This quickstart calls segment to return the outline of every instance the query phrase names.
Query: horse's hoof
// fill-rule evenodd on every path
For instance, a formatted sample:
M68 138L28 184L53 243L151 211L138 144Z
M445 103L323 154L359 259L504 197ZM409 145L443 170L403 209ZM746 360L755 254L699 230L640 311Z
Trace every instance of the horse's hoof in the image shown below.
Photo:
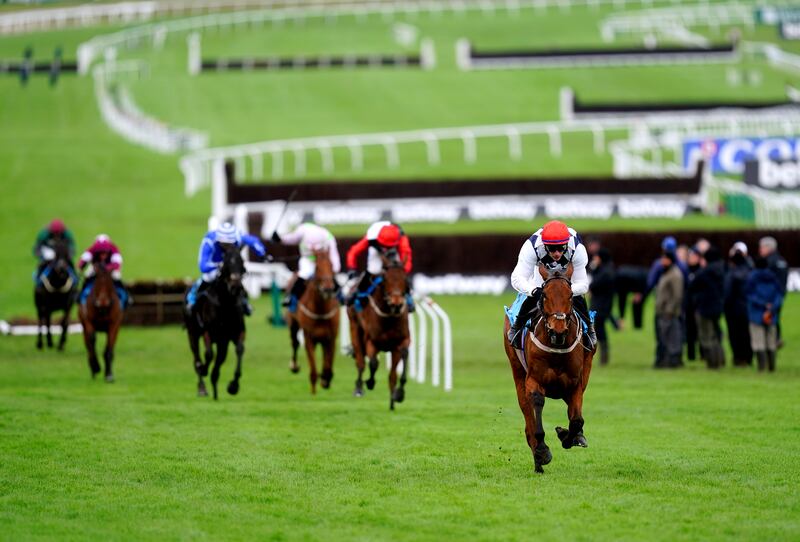
M394 399L390 399L390 409L391 411L395 410L395 405L394 407L395 402Z
M322 379L321 378L320 384L323 389L329 389L330 385L330 383L328 380Z
M109 383L113 383L115 380L113 374L107 374L105 377L105 382Z
M545 446L541 449L537 448L534 454L535 463L539 465L545 465L549 464L552 460L552 453L549 448L549 447Z
M36 348L39 350L43 350L43 344L41 343L37 343Z
M353 393L353 396L356 397L363 397L364 395L364 393L362 389L360 388L356 388Z
M289 364L289 368L292 373L296 373L295 374L300 372L300 368L299 365L293 362L290 362Z
M400 388L399 388L394 391L393 396L393 400L398 403L402 403L404 400L405 392L404 394L404 389Z
M536 463L535 466L535 472L538 473L543 474L544 472L544 471L541 464Z
M198 389L198 394L197 392L198 397L208 397L208 393L206 389Z
M239 382L237 381L232 381L227 385L227 390L230 395L234 395L238 394L239 390Z
M575 437L573 443L575 446L579 446L584 448L588 447L588 444L584 435L580 434Z
M560 441L564 442L563 441L566 437L568 435L569 431L563 427L557 426L555 430Z
M369 390L373 390L375 385L375 380L373 379L369 379L365 381L367 389Z

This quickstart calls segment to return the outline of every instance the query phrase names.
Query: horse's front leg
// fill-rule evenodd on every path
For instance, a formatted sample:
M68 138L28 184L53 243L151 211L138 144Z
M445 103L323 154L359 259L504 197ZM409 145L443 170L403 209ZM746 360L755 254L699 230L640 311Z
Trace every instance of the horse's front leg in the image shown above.
M239 390L239 382L242 372L242 361L245 348L245 331L242 331L237 340L235 349L237 358L237 364L233 379L229 384L227 388L228 393L235 396Z
M43 348L43 335L44 317L42 308L37 306L38 331L37 336L37 341L36 345L37 349L42 350Z
M299 373L300 368L297 362L297 351L299 347L298 333L299 331L299 324L295 318L289 318L289 330L292 352L291 359L289 365L290 371L293 373Z
M217 384L219 379L221 366L224 362L227 355L228 343L227 339L216 342L217 350L213 368L210 375L213 389L213 396L215 400L218 400L218 388Z
M390 409L394 410L394 403L403 403L405 395L404 387L407 380L408 352L407 344L397 349L392 352L392 365L390 373L389 385L391 394ZM397 386L397 368L401 361L403 366L399 381L399 386Z
M203 334L204 350L204 361L201 372L200 371L201 376L208 376L208 370L214 358L213 344L211 339L210 332L204 330Z
M328 337L321 342L323 353L323 364L321 378L321 385L323 389L329 389L333 376L333 365L335 353L335 333L332 337Z
M563 448L568 449L574 446L587 447L588 445L585 437L583 433L584 420L582 416L582 406L584 389L581 387L577 387L566 400L568 407L569 429L561 427L556 427L557 434L562 443Z
M351 314L351 342L353 350L353 356L356 364L357 372L357 378L353 395L357 397L361 397L364 395L363 386L363 373L365 369L364 348L364 339L363 334L354 321L355 316Z
M304 331L304 339L305 349L309 365L309 373L310 389L312 394L316 394L316 386L319 376L317 370L315 352L315 344L311 334Z
M45 313L45 320L46 332L47 344L48 348L53 348L53 343L51 331L51 320L52 312L48 310Z
M540 473L544 472L542 466L548 464L552 459L552 454L545 441L545 433L543 425L543 409L545 402L545 395L544 390L540 384L532 377L528 376L525 381L525 394L529 402L529 410L532 411L532 427L529 429L526 425L526 436L531 429L533 431L532 440L529 436L529 443L534 457L535 471Z
M379 366L378 351L375 345L367 338L365 352L366 356L369 360L369 377L366 381L366 385L368 390L374 389L375 383L375 374Z
M90 369L93 379L100 371L100 367L97 356L96 349L96 332L92 326L84 322L84 340L87 351Z
M119 323L115 324L111 323L109 327L106 346L104 353L105 371L105 381L109 383L114 382L113 367L114 349L120 327Z
M64 310L63 317L61 321L61 335L58 346L58 351L63 351L64 349L67 338L69 322L69 316L72 304L68 302Z

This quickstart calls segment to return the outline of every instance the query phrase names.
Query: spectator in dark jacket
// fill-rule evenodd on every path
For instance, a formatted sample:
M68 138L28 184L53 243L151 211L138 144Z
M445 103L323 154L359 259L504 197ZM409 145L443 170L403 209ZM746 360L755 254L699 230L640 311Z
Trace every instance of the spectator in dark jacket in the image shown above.
M767 260L767 266L775 275L781 288L782 295L785 296L787 291L788 273L788 265L786 261L780 254L777 249L777 242L774 237L768 236L760 239L759 244L759 255ZM780 322L777 325L777 339L779 348L783 345Z
M747 245L737 241L729 251L729 264L725 275L724 290L724 313L733 360L734 366L747 366L752 364L752 351L750 341L747 305L747 292L745 288L749 276L752 270L752 265L748 255Z
M750 274L746 286L748 315L752 348L758 361L758 369L762 372L767 366L770 371L775 371L777 343L777 327L779 311L783 301L783 296L780 283L773 272L768 268L768 261L764 258L757 258L755 265L756 269Z
M642 329L642 323L643 308L646 298L648 269L642 266L622 265L616 269L616 290L620 325L625 317L628 294L633 294L632 304L633 326L636 329Z
M592 279L590 286L591 298L590 309L596 311L595 320L595 325L600 353L600 365L607 365L609 361L609 346L606 325L607 320L614 328L618 328L617 324L612 315L613 301L615 290L615 270L611 255L608 249L600 248L590 262L590 268Z
M657 285L661 275L667 269L662 265L663 254L672 254L673 264L679 268L683 275L685 286L688 273L685 263L676 258L676 251L678 247L676 239L672 236L668 236L663 239L661 244L662 256L654 260L651 265L648 275L647 288L648 293L654 289ZM660 341L660 334L656 333L656 358L662 358L666 355L662 351L664 346ZM654 325L658 324L657 317Z
M687 359L693 361L697 359L696 350L697 352L698 337L697 320L695 316L696 310L691 296L687 294L685 306L685 335L687 347ZM689 248L687 256L687 291L691 291L691 286L701 268L701 253L696 245ZM700 359L704 358L701 351Z
M691 286L689 293L692 297L696 312L699 340L706 357L708 368L717 369L723 367L725 362L725 356L721 344L721 338L719 330L719 320L723 312L723 300L724 266L719 250L712 246L706 251L701 260L701 268Z

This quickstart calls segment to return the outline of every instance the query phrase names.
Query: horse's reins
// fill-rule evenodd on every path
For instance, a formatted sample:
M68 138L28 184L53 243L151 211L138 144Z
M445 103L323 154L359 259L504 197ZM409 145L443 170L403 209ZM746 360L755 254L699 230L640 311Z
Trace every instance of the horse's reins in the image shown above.
M375 301L373 296L368 296L370 304L377 315L382 318L396 318L401 316L403 312L407 305L407 301L404 298L399 310L397 314L393 314L382 311Z
M40 278L46 290L50 293L66 293L70 291L73 285L73 280L72 275L68 273L68 278L65 284L61 288L57 288L53 287L48 278L47 275L43 273Z

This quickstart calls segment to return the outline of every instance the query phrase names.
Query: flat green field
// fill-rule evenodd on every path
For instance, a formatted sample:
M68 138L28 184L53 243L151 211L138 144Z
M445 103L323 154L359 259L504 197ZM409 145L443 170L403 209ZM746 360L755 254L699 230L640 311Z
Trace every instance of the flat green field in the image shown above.
M298 376L287 370L289 350L285 332L265 326L266 302L257 302L257 318L251 319L241 392L234 398L223 391L219 401L195 397L195 381L185 338L180 327L121 330L114 385L90 379L80 338L71 336L65 353L35 351L33 337L0 338L0 522L4 539L236 540L519 540L529 538L584 540L797 540L800 535L800 506L797 499L800 468L796 459L800 339L796 326L785 325L787 347L780 351L776 374L758 374L752 369L707 370L695 361L682 370L659 372L652 370L652 329L628 330L611 334L612 360L608 367L595 366L585 401L587 449L564 450L557 446L553 427L566 421L564 402L548 400L543 415L554 457L543 476L534 474L508 364L500 344L501 304L511 299L479 297L441 297L439 301L452 317L455 335L454 390L448 394L427 384L408 383L406 401L390 413L384 366L379 370L377 387L361 400L351 397L355 372L351 359L338 356L332 389L310 396L305 365ZM790 298L784 323L800 318L800 298ZM222 386L233 376L232 359L223 367Z

